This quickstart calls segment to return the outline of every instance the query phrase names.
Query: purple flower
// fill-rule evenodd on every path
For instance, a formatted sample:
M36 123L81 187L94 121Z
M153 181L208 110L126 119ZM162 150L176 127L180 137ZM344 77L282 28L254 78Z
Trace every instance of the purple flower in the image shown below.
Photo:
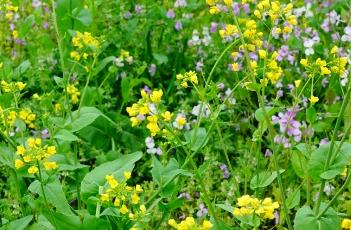
M195 66L196 71L201 72L204 65L202 61L198 61L197 63L196 61L196 68Z
M236 3L233 3L232 7L234 15L238 16L239 14L240 8L239 4L235 2Z
M197 217L203 217L207 215L208 211L204 204L202 202L199 206L199 209L197 213Z
M211 22L210 32L213 33L215 33L217 31L218 23L214 22Z
M50 138L50 134L48 130L49 129L45 129L41 131L41 133L42 139L46 139Z
M186 0L176 0L174 4L175 9L176 8L179 8L187 6L187 4Z
M223 178L226 179L228 179L230 177L230 173L227 168L226 164L221 164L220 166L220 170L221 170L223 174Z
M183 192L177 197L179 198L183 198L187 200L190 200L191 198L190 194L186 193L187 192Z
M143 6L139 4L135 5L135 8L134 9L137 14L141 14L143 10Z
M301 125L302 124L298 121L294 120L295 117L298 110L297 108L291 108L293 109L288 109L286 113L279 112L278 116L272 116L272 120L274 124L279 124L281 136L276 136L275 138L275 142L278 143L284 144L284 146L288 146L287 143L288 143L288 139L286 139L284 135L287 134L287 136L292 137L296 142L300 142L301 140L302 133L300 129Z
M166 16L168 19L172 19L175 18L175 13L173 9L169 9L167 12Z
M182 30L182 23L180 21L176 21L174 28L178 31Z
M151 63L148 69L149 74L152 76L154 76L156 72L157 67L156 66L156 65L152 63L152 65Z
M273 155L272 154L272 153L270 149L266 149L264 157L265 156L267 158Z

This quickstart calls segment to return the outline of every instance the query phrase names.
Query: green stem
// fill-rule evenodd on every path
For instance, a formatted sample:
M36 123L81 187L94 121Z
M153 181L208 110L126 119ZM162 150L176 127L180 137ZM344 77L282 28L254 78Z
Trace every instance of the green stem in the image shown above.
M332 158L334 145L335 145L335 141L337 137L337 133L341 123L342 118L347 106L351 93L351 85L349 80L347 91L341 106L337 120L334 128L330 146L328 150L327 157L327 159L324 166L323 171L327 170L330 164L330 162ZM322 182L319 188L318 199L316 204L315 213L316 214L320 213L319 212L320 205L323 197L323 190L325 186L326 180L322 179L321 178Z

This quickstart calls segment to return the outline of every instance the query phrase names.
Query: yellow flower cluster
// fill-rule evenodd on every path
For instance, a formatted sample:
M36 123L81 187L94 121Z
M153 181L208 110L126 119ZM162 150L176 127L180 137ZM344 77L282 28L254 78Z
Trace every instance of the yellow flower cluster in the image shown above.
M158 121L161 119L166 122L172 121L172 115L169 111L159 114L156 107L161 101L163 95L163 91L161 90L154 90L149 94L145 91L141 89L141 94L142 98L138 102L133 104L131 107L127 107L126 111L127 111L130 117L130 120L132 124L132 127L138 126L140 124L145 120L148 122L146 126L149 130L152 136L154 136L161 131Z
M107 188L100 195L100 201L104 204L113 204L113 206L119 208L119 212L123 215L128 214L129 220L136 220L140 217L144 216L146 213L146 209L145 205L139 205L140 201L139 194L144 191L141 186L137 184L135 187L128 186L126 182L128 180L131 178L131 172L124 172L124 180L120 181L116 180L113 175L107 175L105 178L107 182Z
M57 169L58 167L57 163L48 160L50 157L56 154L56 147L54 146L42 145L42 140L39 138L28 138L25 146L21 145L17 147L16 154L21 158L15 160L15 165L16 169L22 168L26 164L30 166L28 169L28 173L33 174L39 172L38 163L42 163L45 169L49 171L52 170Z
M292 14L293 6L294 5L290 3L286 5L281 5L279 1L262 0L257 3L255 11L254 9L254 14L257 18L261 19L265 19L266 14L273 22L280 18L281 18L284 23L283 22L282 28L277 27L273 32L276 35L283 33L287 34L292 32L293 26L297 26L297 18L296 16Z
M16 111L12 110L11 111L3 109L0 105L0 120L3 126L10 128L12 128L16 119L17 115Z
M11 21L12 21L15 15L18 11L19 7L17 6L12 5L12 1L7 1L5 2L7 3L0 7L1 12L2 11L5 11L6 12L5 15L6 20Z
M351 230L351 219L348 219L346 218L342 220L341 227L343 229Z
M218 3L222 3L221 2L220 0L206 0L206 4L210 7L210 11L209 9L210 14L217 14L221 12L220 8L219 7ZM233 0L223 0L223 2L227 7L231 8L233 4Z
M5 93L11 93L21 91L26 87L26 84L22 82L9 82L9 83L3 80L0 83L2 91Z
M79 100L80 92L74 85L70 84L66 87L67 94L68 93L70 95L72 103L75 104L77 104Z
M314 70L318 70L318 72L322 75L328 75L332 73L339 74L337 75L343 76L345 72L347 61L347 57L339 57L338 54L338 50L339 50L337 46L335 46L331 49L330 53L332 57L332 59L328 62L325 60L320 59L322 58L318 58L314 63L309 61L308 59L302 59L300 60L300 64L304 66L308 72L313 72Z
M176 75L176 79L179 81L181 81L181 85L183 88L187 88L188 86L188 82L190 82L194 85L196 85L198 84L198 80L196 72L192 71L190 71L183 74L178 74Z
M271 198L266 198L262 200L259 199L248 195L245 195L237 199L237 207L233 209L233 214L238 217L245 216L253 214L256 214L262 218L267 219L273 219L274 217L274 211L279 208L279 206L278 202L273 202Z
M85 61L89 56L90 55L94 55L96 54L96 50L100 47L100 41L95 38L88 32L80 33L82 32L77 31L75 35L72 39L72 43L74 47L75 47L81 50L75 50L71 51L70 56L70 57L76 61L80 61L82 57ZM89 52L87 48L90 48L93 52L91 53Z
M30 128L34 129L35 127L34 122L33 124L34 120L35 122L36 116L31 110L27 109L22 109L19 113L18 117L25 122L28 126Z
M212 228L213 226L211 222L207 220L204 220L202 224L202 225L196 223L194 218L192 217L187 217L186 219L182 221L178 224L177 223L174 219L170 219L168 222L169 225L178 230L208 230Z
M281 76L283 72L282 69L278 64L276 60L278 53L275 51L274 51L271 56L271 57L268 61L267 66L267 70L266 74L267 78L271 81L272 84L274 84L278 81Z

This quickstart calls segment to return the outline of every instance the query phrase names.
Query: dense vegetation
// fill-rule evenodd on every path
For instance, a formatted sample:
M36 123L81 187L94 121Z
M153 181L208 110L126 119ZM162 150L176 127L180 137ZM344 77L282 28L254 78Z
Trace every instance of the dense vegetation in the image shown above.
M0 229L20 230L25 229L103 229L172 229L185 230L234 229L275 229L320 230L351 229L351 101L350 67L351 41L351 2L344 0L291 0L171 0L0 0Z

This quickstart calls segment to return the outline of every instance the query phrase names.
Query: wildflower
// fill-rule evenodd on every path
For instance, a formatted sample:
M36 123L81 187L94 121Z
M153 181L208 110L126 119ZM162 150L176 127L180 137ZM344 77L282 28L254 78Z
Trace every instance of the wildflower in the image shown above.
M123 215L129 212L129 211L126 205L122 205L122 206L119 210Z
M162 90L160 89L161 90L156 90L152 91L151 95L150 96L151 101L155 103L159 103L161 100L161 98L163 94Z
M341 226L343 230L344 229L351 230L351 219L345 218L342 220Z
M127 171L125 171L124 174L124 178L127 180L131 178L131 172Z
M314 104L318 102L319 100L319 98L312 95L311 96L309 99L309 101L312 103L310 104Z
M307 67L308 63L308 60L306 59L302 59L300 60L300 64L301 64L305 67Z
M44 165L45 169L49 171L50 170L57 169L58 167L57 163L55 162L44 162Z
M196 223L194 218L192 217L186 217L185 220L181 221L178 225L177 223L174 219L170 219L168 222L169 225L178 230L188 230L195 229L204 230L208 230L212 228L213 226L211 222L207 220L204 220L202 224L202 225Z
M32 166L28 168L28 173L30 174L34 174L38 172L39 171L37 167L36 166Z
M296 88L298 88L300 86L301 80L295 80L294 83Z
M24 166L24 162L22 160L16 159L15 162L15 168L18 169Z

